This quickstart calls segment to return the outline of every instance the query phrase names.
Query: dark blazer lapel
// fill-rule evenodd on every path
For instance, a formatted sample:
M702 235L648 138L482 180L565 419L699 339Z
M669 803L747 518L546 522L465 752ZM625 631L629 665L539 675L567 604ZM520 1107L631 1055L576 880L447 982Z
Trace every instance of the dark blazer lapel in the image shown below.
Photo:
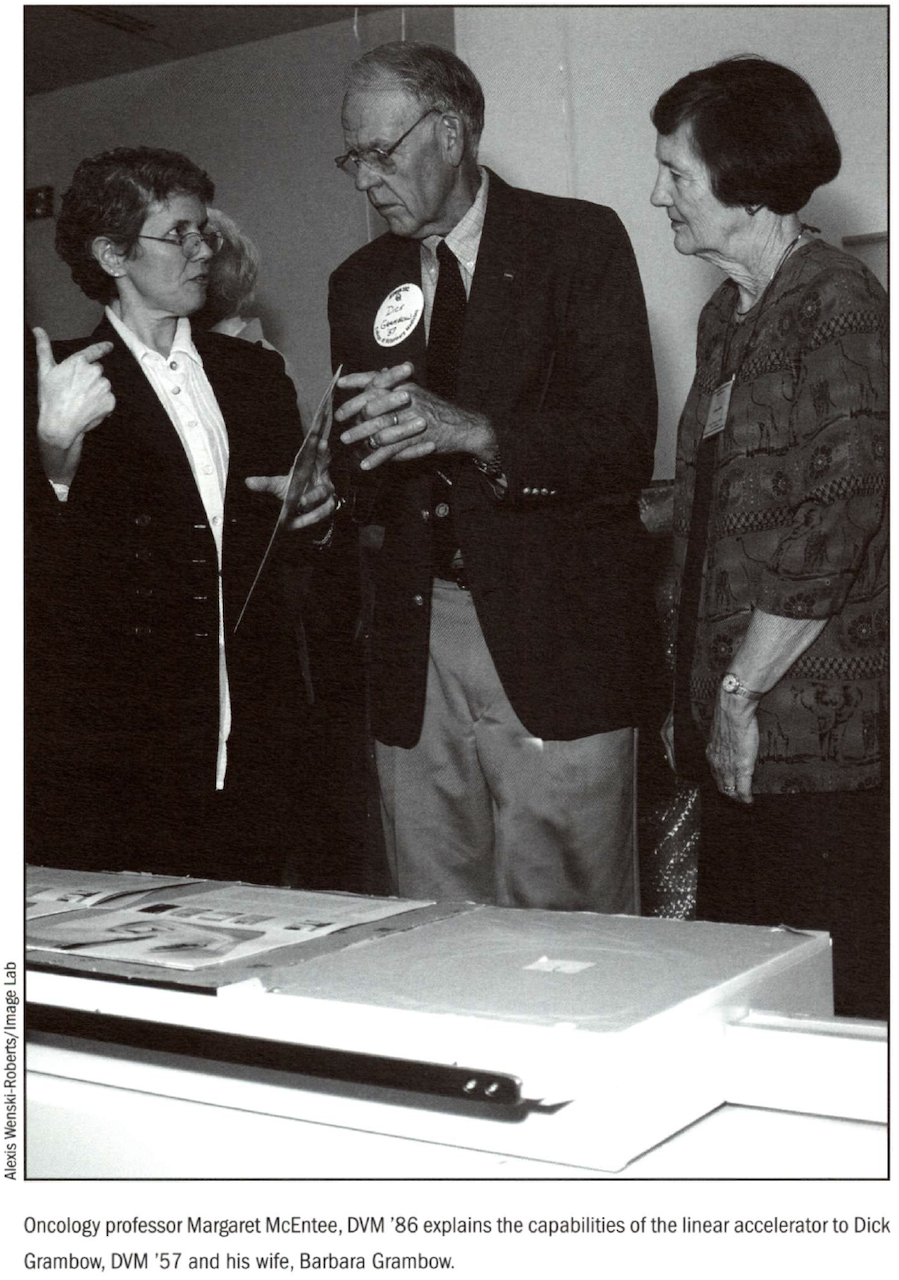
M494 378L502 375L500 356L507 327L515 312L524 282L521 271L523 239L528 233L527 203L520 194L491 171L487 206L474 277L468 303L459 367L458 396L463 400L470 394L482 394Z
M244 474L244 466L242 458L244 443L247 439L252 420L255 398L265 394L265 388L257 383L250 387L243 378L235 377L233 366L229 363L227 350L207 339L202 332L193 335L194 344L202 360L204 372L211 386L226 426L229 446L229 473ZM301 442L297 440L296 445L297 450Z
M96 443L100 444L104 432L128 431L141 453L156 454L171 477L177 476L185 503L196 502L202 516L202 505L187 455L167 413L139 364L105 316L91 336L91 342L110 341L114 349L100 360L116 399L116 407L105 422L87 436L88 447L93 445L92 436L96 436ZM135 466L143 465L135 458Z
M374 337L373 329L374 321L379 309L392 290L403 284L421 285L421 269L420 246L418 241L391 236L389 240L391 251L383 260L383 273L372 277L368 294L368 308L371 313L369 322L372 342L376 359L374 367L392 366L408 361L414 365L416 381L423 385L425 380L426 354L426 340L423 314L416 326L404 340L394 346L380 346Z
M140 430L142 439L148 448L169 452L174 444L183 452L178 437L164 408L141 367L105 316L91 336L91 342L111 341L114 349L101 359L104 372L110 382L116 401L116 408L108 421L112 429L115 425L115 419L119 412L127 414L129 430Z
M127 409L131 422L156 419L158 423L164 422L171 429L170 421L158 398L140 366L105 315L91 335L91 343L107 341L113 343L113 349L100 360L117 400L117 409Z

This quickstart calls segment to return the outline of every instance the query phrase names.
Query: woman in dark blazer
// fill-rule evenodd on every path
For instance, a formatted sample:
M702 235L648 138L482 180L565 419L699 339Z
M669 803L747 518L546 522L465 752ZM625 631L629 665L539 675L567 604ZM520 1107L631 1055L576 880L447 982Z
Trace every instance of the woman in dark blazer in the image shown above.
M62 202L56 247L86 295L105 304L105 317L89 339L53 345L37 330L32 411L27 443L27 857L34 863L109 870L128 869L278 882L291 845L302 844L303 791L314 783L309 745L309 668L298 634L301 583L309 577L335 506L324 453L305 497L288 519L237 631L236 623L273 528L302 430L294 390L276 353L217 334L191 334L189 317L205 300L208 265L221 239L205 225L214 187L204 172L177 152L120 148L82 162Z

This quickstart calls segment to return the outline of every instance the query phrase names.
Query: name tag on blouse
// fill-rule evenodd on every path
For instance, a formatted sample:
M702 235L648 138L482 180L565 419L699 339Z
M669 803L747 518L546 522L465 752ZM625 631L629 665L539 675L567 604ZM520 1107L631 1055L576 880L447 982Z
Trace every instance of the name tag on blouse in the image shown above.
M712 394L709 404L705 426L703 432L702 439L704 440L716 435L722 431L726 423L731 395L734 382L734 376L727 381L719 385Z

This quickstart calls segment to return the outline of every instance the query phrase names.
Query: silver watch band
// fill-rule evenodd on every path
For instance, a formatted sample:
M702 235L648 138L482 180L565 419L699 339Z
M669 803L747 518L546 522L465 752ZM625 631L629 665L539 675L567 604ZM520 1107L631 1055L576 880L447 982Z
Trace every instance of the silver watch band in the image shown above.
M721 687L724 692L734 694L750 701L758 701L765 695L761 692L749 689L734 673L728 672L723 677L721 683Z

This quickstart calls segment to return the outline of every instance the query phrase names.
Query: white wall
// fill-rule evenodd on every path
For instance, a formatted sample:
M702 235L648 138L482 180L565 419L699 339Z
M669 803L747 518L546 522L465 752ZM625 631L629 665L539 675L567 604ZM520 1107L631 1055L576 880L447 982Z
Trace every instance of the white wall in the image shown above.
M482 160L515 184L612 205L621 216L634 244L647 296L660 394L660 429L656 473L661 477L673 474L675 426L692 377L696 320L701 306L722 277L715 267L675 254L664 212L652 209L647 199L655 177L655 135L648 114L657 97L684 73L731 54L753 52L788 64L810 80L832 121L843 149L843 167L836 181L815 195L804 216L836 244L844 236L886 230L887 145L886 140L887 11L885 6L720 6L507 7L463 6L455 9L456 49L481 78L487 101L487 122L481 148Z
M302 408L313 411L330 369L326 308L327 280L330 271L369 237L367 204L332 162L344 144L339 119L344 66L361 52L386 40L419 38L453 46L452 8L434 8L393 9L232 48L30 98L26 103L26 186L54 185L58 201L80 159L112 146L147 144L183 151L207 170L216 184L216 201L257 241L263 257L257 299L266 337L283 352L298 382ZM79 292L53 248L55 219L26 223L26 313L30 324L42 324L56 338L89 333L102 312Z
M381 226L369 227L365 204L331 162L343 143L338 120L344 65L360 51L390 38L429 39L452 47L454 14L456 49L481 78L488 101L482 157L511 182L610 204L620 213L633 241L647 294L660 391L659 477L672 474L675 424L692 376L696 317L720 277L716 269L673 252L665 216L647 203L654 176L654 133L647 114L658 95L683 73L728 54L751 51L789 63L807 77L820 95L840 138L845 160L839 179L814 197L806 215L830 238L886 230L886 8L882 6L695 7L413 6L320 27L31 98L26 107L26 185L52 184L62 194L79 159L109 146L144 142L183 150L209 170L217 185L217 200L261 244L263 267L259 295L266 334L286 355L300 383L300 401L308 410L327 373L326 279L331 269ZM61 338L90 330L99 312L74 287L52 248L54 221L26 224L26 291L28 318Z

